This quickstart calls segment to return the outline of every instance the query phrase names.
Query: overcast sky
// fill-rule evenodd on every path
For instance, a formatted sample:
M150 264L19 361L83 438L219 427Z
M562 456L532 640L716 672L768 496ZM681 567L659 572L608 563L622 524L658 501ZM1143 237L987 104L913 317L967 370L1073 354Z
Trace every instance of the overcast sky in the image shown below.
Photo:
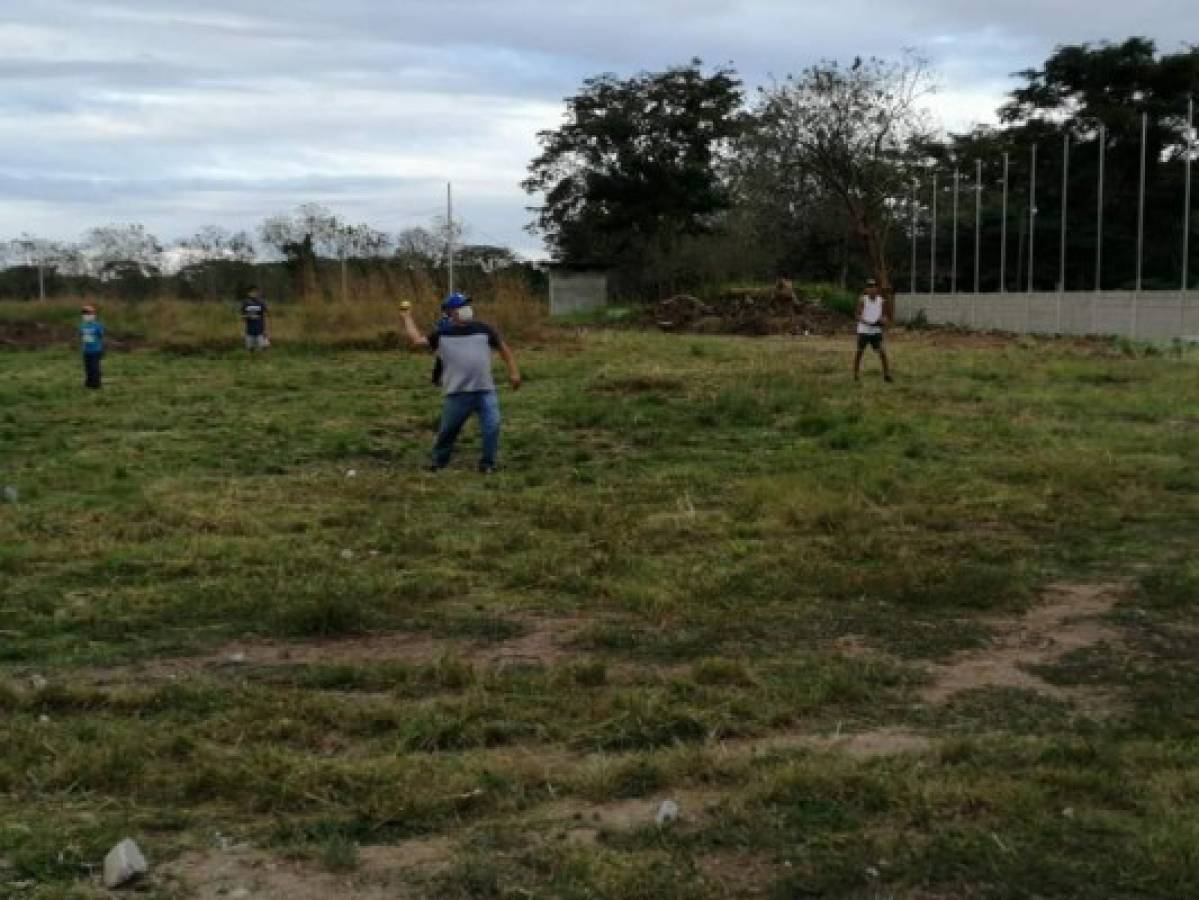
M803 0L452 0L161 0L0 0L0 238L23 232L71 240L92 224L138 221L168 241L210 224L253 229L262 218L308 201L322 202L346 218L393 231L426 222L443 207L446 180L455 185L456 207L473 241L507 244L540 256L540 241L524 233L529 200L519 187L540 130L561 121L562 101L588 75L656 70L700 56L708 64L732 63L750 88L824 58L851 59L855 54L894 57L910 47L932 60L941 85L933 110L951 128L991 119L1016 70L1040 64L1055 45L1148 35L1170 52L1199 39L1199 4L1192 0L1064 2L1060 0L925 0L810 2Z

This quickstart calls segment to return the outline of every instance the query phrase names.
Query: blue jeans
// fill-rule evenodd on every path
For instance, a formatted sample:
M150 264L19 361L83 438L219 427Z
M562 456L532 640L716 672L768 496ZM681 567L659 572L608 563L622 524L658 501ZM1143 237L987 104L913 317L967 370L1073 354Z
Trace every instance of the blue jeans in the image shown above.
M478 412L482 432L483 448L480 466L495 467L498 452L501 422L498 394L494 391L482 391L449 394L445 396L441 424L432 455L433 466L445 467L450 460L459 432L472 413Z
M101 363L103 356L103 352L85 352L83 355L83 365L85 376L85 387L90 388L97 389L101 387Z

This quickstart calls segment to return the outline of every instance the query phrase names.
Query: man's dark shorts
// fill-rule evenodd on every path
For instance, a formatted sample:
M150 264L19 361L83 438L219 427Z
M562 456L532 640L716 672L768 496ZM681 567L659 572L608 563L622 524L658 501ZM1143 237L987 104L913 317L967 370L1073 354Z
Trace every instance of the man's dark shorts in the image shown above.
M857 337L857 349L860 351L865 350L867 346L871 347L877 352L881 352L883 341L883 334L859 334Z

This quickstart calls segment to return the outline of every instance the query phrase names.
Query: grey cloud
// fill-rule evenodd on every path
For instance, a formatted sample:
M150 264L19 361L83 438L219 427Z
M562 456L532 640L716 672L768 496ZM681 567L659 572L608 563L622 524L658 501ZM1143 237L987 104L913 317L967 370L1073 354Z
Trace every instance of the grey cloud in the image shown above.
M322 200L351 218L400 217L396 208L425 206L440 193L440 177L462 183L463 213L491 234L528 248L526 198L517 185L537 128L556 124L562 97L574 91L583 77L603 71L629 72L683 62L694 56L735 65L750 86L800 69L818 59L894 54L910 46L931 58L946 92L999 99L1011 72L1039 63L1055 44L1147 34L1169 50L1199 31L1199 15L1189 0L1089 4L1052 0L1033 5L1012 0L967 5L953 0L818 3L783 0L607 0L510 0L339 0L207 1L203 6L171 0L126 0L101 4L76 0L42 0L10 10L0 25L0 190L19 201L0 210L0 234L21 230L32 221L66 235L78 231L80 216L169 222L240 224L303 200Z

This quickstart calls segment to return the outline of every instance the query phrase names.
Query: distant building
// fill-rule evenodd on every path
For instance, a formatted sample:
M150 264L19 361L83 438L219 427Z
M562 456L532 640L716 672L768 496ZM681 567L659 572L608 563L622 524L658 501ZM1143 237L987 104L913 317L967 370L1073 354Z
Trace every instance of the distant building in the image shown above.
M554 264L548 264L550 308L551 315L557 316L590 311L605 307L608 303L608 273L606 269L579 265Z

